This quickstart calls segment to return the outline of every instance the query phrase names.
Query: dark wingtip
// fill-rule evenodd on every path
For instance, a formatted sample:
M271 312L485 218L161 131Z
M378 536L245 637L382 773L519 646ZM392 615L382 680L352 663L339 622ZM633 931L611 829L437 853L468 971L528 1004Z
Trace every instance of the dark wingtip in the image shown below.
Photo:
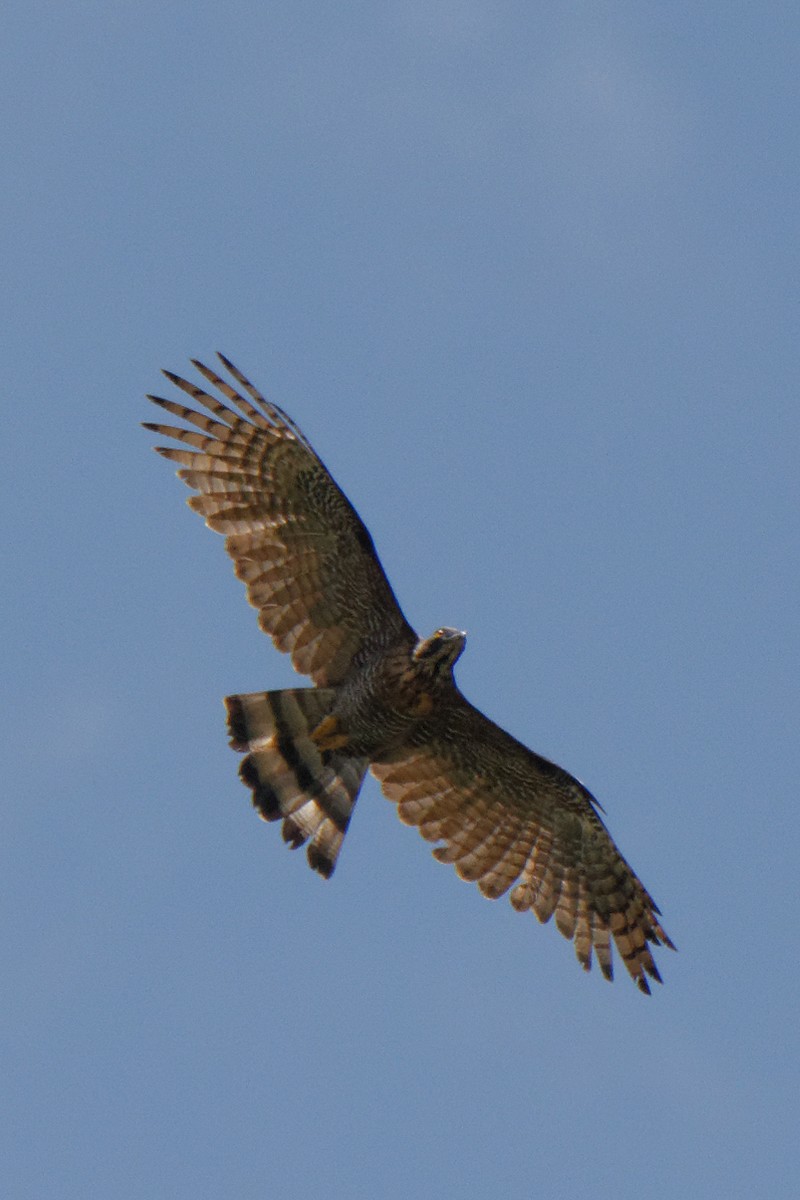
M214 370L208 367L200 360L196 358L192 358L190 361L192 366L212 384L216 384L219 378Z
M654 962L649 963L644 963L645 970L649 976L659 984L663 984L662 978Z
M613 962L606 963L600 962L598 958L598 964L604 979L612 984L614 980Z

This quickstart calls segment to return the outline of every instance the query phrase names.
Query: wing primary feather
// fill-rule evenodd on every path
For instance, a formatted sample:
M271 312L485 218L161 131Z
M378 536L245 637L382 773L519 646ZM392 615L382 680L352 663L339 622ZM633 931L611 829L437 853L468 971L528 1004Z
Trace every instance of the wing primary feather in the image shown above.
M241 426L242 420L241 416L216 398L194 384L171 371L164 368L162 372L169 381L232 428L237 428ZM260 418L262 425L264 418Z
M309 442L298 426L286 412L273 402L266 399L263 395L241 371L225 356L217 351L217 357L236 380L248 393L256 403L262 406L269 415L274 415L283 424L305 445L310 448Z
M147 395L147 399L168 412L218 438L224 437L229 441L242 443L246 440L235 426L217 421L212 418L176 402L154 395ZM238 424L240 418L235 414L231 414ZM154 429L153 424L145 424L146 428Z

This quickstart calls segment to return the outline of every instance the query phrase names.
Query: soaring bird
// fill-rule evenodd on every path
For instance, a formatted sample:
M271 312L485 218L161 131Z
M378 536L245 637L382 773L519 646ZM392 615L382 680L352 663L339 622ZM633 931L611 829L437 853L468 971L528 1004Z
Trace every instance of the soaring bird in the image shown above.
M314 686L228 696L225 700L231 747L244 755L239 769L260 817L282 821L283 838L293 849L306 844L309 865L326 878L332 875L364 776L370 769L403 821L437 844L432 853L491 899L507 893L515 910L532 910L542 924L553 917L558 930L573 942L579 963L588 971L594 954L605 977L612 980L612 941L639 990L649 994L648 978L661 981L650 947L673 945L660 924L658 907L619 851L602 820L598 801L575 777L530 750L471 705L455 684L453 669L466 644L464 632L445 626L421 639L405 619L379 561L369 531L296 424L221 354L219 359L237 386L195 359L192 365L226 402L168 370L165 377L205 412L156 395L147 397L190 428L149 422L144 427L181 445L155 449L179 466L178 475L194 492L187 503L221 534L262 628Z

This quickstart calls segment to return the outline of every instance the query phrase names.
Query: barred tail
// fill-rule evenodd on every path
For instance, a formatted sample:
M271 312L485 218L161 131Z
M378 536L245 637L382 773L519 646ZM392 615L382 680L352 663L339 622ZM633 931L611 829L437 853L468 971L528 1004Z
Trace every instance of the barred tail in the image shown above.
M254 807L267 822L283 818L283 839L294 849L308 842L307 855L310 866L326 878L332 874L368 762L342 753L320 751L310 735L330 713L335 700L335 688L304 688L230 696L225 699L231 748L247 753L240 766L240 777L252 790Z

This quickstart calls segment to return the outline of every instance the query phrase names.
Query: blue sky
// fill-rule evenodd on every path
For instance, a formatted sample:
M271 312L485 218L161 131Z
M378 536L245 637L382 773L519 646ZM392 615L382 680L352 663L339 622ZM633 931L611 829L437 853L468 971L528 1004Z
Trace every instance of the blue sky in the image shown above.
M5 15L0 85L2 164L3 511L9 528L2 584L7 673L3 1013L2 1193L14 1199L400 1197L791 1197L797 1178L798 549L797 11L793 4L353 3L66 3L25 3ZM581 777L604 804L612 834L656 898L680 953L658 956L666 984L648 1001L625 979L583 975L563 938L457 880L368 782L332 882L324 884L253 815L225 737L222 695L293 683L292 669L259 632L217 537L184 507L185 490L139 428L164 365L178 371L221 348L298 421L368 524L407 617L423 634L446 622L469 630L457 678L471 700L521 739Z

